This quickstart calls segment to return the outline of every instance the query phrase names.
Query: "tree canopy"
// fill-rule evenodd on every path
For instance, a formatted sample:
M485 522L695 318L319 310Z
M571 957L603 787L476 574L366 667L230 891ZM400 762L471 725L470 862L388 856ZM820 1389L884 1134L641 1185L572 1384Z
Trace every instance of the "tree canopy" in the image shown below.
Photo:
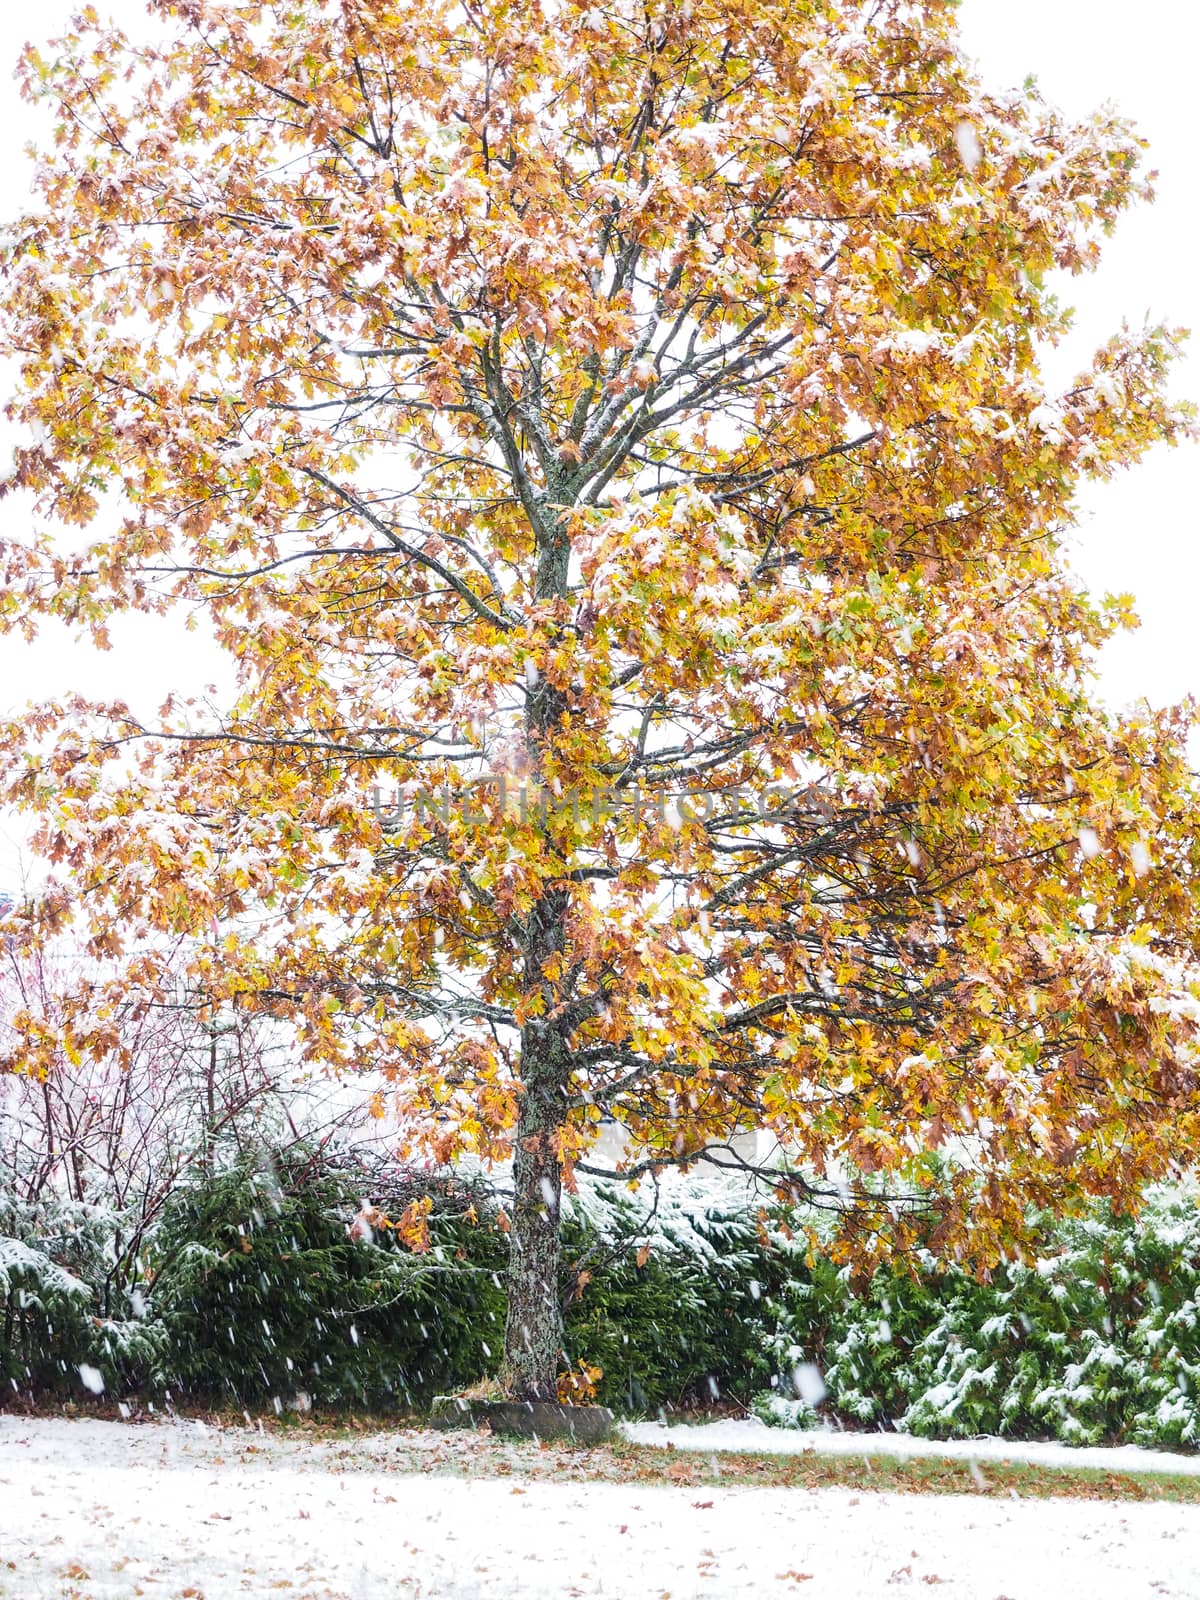
M1094 653L1128 608L1090 601L1063 561L1078 488L1193 426L1165 394L1175 332L1125 329L1061 395L1046 388L1039 353L1067 328L1052 275L1089 270L1118 214L1148 191L1139 139L1110 111L1072 125L1027 88L988 93L960 52L950 0L520 0L154 1L146 27L128 38L86 11L66 38L22 58L23 91L55 109L33 207L6 235L1 346L20 366L9 415L26 430L10 479L36 506L30 533L4 532L0 626L30 631L52 616L104 637L122 610L202 617L237 665L238 699L226 708L167 702L152 726L121 705L47 704L1 730L7 798L38 813L53 881L17 922L31 943L74 921L119 975L81 989L57 1030L29 1014L16 1066L35 1072L53 1050L119 1050L114 1002L154 1004L164 936L196 935L193 978L218 1002L290 1018L310 1062L388 1078L409 1153L515 1161L508 1363L516 1392L545 1393L557 1359L557 1205L608 1116L627 1130L630 1175L700 1158L732 1163L739 1130L776 1135L795 1190L842 1211L847 1249L922 1235L985 1261L1012 1247L1029 1204L1132 1191L1196 1150L1196 797L1184 752L1187 712L1115 717L1094 698Z

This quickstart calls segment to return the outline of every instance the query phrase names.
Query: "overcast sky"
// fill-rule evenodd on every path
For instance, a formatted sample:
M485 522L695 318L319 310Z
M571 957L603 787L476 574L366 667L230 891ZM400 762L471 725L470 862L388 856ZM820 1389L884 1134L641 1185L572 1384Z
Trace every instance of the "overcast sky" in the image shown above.
M1153 163L1160 171L1158 204L1127 216L1096 278L1066 281L1064 296L1079 309L1078 332L1067 362L1073 371L1126 318L1136 324L1148 315L1200 329L1200 271L1197 264L1196 62L1200 57L1200 10L1189 0L1141 0L1135 8L1115 0L962 0L964 41L992 87L1007 87L1035 74L1047 97L1080 114L1110 99L1137 122L1152 144ZM1144 628L1110 646L1103 664L1103 691L1117 705L1145 696L1160 704L1200 691L1200 653L1196 598L1200 447L1158 452L1136 471L1089 494L1073 560L1091 589L1135 594ZM58 638L30 649L0 640L0 709L77 687L93 695L121 694L148 711L170 687L195 691L214 675L214 662L201 641L134 618L118 631L119 648L105 658ZM4 70L0 75L0 215L19 211L29 190L20 147L39 131ZM46 0L37 8L0 4L0 62L13 62L24 39L50 36L72 9L67 0ZM96 0L97 7L136 28L142 7L135 0ZM1200 352L1180 372L1180 392L1200 398Z
M1180 370L1176 388L1189 398L1200 399L1200 291L1196 64L1200 54L1200 8L1191 0L1140 0L1135 6L1111 0L964 0L961 11L963 39L991 85L1008 86L1035 74L1045 95L1073 114L1084 114L1109 99L1138 124L1159 174L1157 203L1128 214L1107 247L1101 270L1091 278L1066 280L1062 295L1079 313L1073 349L1082 360L1126 319L1138 326L1146 316L1196 330L1195 350ZM1161 705L1200 692L1200 628L1197 624L1196 591L1200 573L1200 446L1160 450L1128 475L1088 493L1073 562L1093 591L1135 594L1144 627L1111 643L1103 664L1104 692L1119 706L1144 696Z

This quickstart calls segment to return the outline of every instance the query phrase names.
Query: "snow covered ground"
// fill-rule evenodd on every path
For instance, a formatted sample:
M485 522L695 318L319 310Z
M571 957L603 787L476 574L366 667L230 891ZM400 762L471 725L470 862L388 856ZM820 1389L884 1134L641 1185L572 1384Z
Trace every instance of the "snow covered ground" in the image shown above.
M755 1418L731 1419L695 1425L668 1426L655 1422L622 1425L622 1432L631 1442L648 1446L706 1452L742 1452L784 1455L815 1454L848 1457L884 1456L896 1459L930 1458L980 1462L994 1461L1137 1474L1176 1474L1200 1477L1200 1455L1143 1449L1135 1446L1092 1448L991 1438L968 1441L937 1441L894 1433L844 1432L827 1429L809 1431L771 1428ZM1200 1573L1195 1592L1200 1597Z
M249 1428L213 1430L186 1421L136 1426L87 1420L30 1420L0 1416L0 1595L16 1600L47 1596L94 1600L143 1595L210 1600L277 1593L310 1600L547 1600L605 1596L617 1600L772 1600L781 1596L842 1600L936 1593L954 1600L1195 1600L1200 1593L1200 1507L865 1494L852 1491L543 1481L503 1475L503 1447L489 1444L497 1475L483 1479L451 1476L455 1445L435 1434L378 1435L349 1441L263 1435Z

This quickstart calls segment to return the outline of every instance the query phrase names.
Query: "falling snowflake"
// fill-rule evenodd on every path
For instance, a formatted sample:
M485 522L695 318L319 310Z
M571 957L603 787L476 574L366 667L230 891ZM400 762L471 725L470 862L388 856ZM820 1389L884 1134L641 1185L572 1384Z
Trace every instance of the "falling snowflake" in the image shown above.
M955 142L960 158L969 172L974 173L982 160L982 150L977 130L970 121L963 120L958 123L955 132Z
M809 1405L813 1407L820 1405L827 1395L827 1389L820 1370L814 1363L800 1363L793 1370L793 1384L797 1394Z

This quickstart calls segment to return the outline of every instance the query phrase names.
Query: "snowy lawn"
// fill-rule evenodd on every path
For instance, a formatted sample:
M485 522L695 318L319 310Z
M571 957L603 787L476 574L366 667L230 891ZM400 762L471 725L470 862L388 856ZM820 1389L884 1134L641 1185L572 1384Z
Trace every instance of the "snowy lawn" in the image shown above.
M1195 1600L1200 1588L1200 1505L907 1494L746 1482L748 1460L629 1450L578 1452L412 1430L347 1438L307 1431L289 1435L179 1421L145 1424L0 1416L0 1595L16 1600L38 1597L220 1597L278 1593L321 1600L421 1596L436 1600L556 1600L577 1596L635 1600L802 1596L807 1600L937 1593L949 1600ZM776 1473L803 1464L776 1462Z

